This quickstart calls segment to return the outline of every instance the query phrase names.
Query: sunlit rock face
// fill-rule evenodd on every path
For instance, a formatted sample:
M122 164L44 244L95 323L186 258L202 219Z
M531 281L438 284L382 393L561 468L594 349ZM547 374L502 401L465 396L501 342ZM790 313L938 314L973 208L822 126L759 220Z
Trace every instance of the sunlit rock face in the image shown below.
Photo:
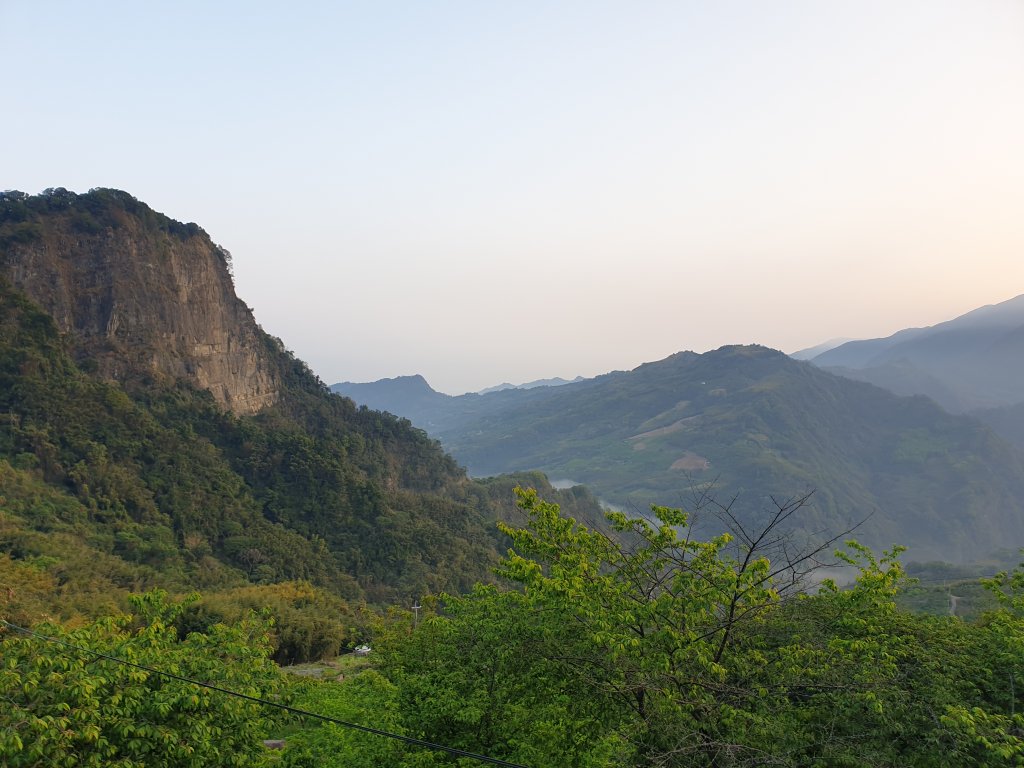
M218 403L238 414L256 412L276 401L279 387L266 336L258 329L250 309L235 295L226 254L199 227L170 221L138 203L132 213L116 206L102 209L82 226L82 213L72 204L66 211L53 213L38 221L29 241L5 244L0 251L5 276L53 316L63 332L72 333L77 357L91 360L101 375L116 380L139 374L185 379L210 392Z

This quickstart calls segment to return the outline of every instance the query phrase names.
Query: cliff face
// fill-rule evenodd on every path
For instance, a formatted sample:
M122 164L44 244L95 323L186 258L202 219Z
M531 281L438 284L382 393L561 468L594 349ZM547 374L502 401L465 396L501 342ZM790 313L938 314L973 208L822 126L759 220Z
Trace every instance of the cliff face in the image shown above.
M249 309L234 293L226 255L197 225L184 225L158 214L125 193L105 189L80 196L60 190L50 195L49 209L41 212L30 207L37 198L11 199L10 192L0 204L0 262L7 278L51 314L63 331L73 334L77 356L94 360L101 375L117 380L139 373L185 379L210 392L219 404L237 413L254 413L276 401L279 388L264 338Z

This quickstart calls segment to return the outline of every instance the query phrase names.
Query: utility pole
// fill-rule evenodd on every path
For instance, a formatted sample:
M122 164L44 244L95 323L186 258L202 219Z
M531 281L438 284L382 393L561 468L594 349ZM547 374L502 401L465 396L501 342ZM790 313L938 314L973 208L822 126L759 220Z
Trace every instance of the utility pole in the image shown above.
M418 613L421 608L421 606L417 600L412 607L412 609L414 612L414 630L418 625Z

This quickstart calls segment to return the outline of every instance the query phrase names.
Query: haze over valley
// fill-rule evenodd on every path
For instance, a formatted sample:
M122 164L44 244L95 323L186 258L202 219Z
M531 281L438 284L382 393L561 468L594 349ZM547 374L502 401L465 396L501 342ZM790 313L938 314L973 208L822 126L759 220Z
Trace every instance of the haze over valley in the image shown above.
M552 477L579 480L615 506L643 509L652 503L683 505L704 493L737 500L736 509L753 515L768 499L814 490L813 513L804 523L809 530L844 530L857 523L857 535L877 547L903 543L914 559L974 560L986 557L1024 535L1024 492L1018 422L984 409L970 417L954 415L923 395L958 392L957 403L997 402L1018 413L1024 400L1019 360L1024 360L1024 296L929 328L906 330L887 340L846 342L801 363L762 346L731 346L702 354L683 351L664 360L558 387L449 396L435 392L421 376L331 387L361 403L406 417L435 437L474 475L540 469ZM888 367L835 367L835 360L875 360L883 353L899 363ZM886 376L895 367L905 372L902 377ZM877 383L870 387L850 378Z
M799 2L349 4L328 2L0 3L0 44L6 54L0 222L0 765L316 768L564 768L849 768L1024 765L1024 151L1024 5L1010 0Z

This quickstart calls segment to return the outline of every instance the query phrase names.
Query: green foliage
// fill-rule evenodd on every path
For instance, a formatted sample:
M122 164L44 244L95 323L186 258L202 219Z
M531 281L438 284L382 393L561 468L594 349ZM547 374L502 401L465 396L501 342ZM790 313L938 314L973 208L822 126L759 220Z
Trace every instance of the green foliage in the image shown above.
M553 636L563 641L557 653L573 658L581 646L567 639L555 613L536 610L536 606L517 592L502 592L491 586L479 586L467 597L444 596L444 615L428 616L416 630L408 624L397 624L375 643L376 664L397 687L393 707L410 733L453 747L529 765L597 766L614 762L628 751L618 735L608 727L613 721L617 703L605 695L580 696L579 677L570 666L547 657Z
M415 768L448 764L435 753L391 739L320 721L305 723L305 728L289 735L281 763L289 768ZM307 710L357 724L406 735L397 706L397 687L379 673L370 670L339 683L305 681L293 698L294 705Z
M38 195L29 195L15 190L0 193L0 245L28 241L8 238L21 227L32 226L41 238L44 228L51 226L49 222L66 217L74 231L85 234L95 234L107 228L116 229L123 226L129 217L142 222L147 228L168 233L182 240L199 235L203 230L195 223L184 224L155 211L128 193L117 189L95 188L80 196L63 188L51 188Z
M907 580L896 549L880 556L852 541L837 559L857 575L848 585L825 579L813 590L799 589L801 558L817 559L818 549L797 550L778 525L800 502L782 504L759 531L741 527L705 542L691 537L683 511L656 507L649 518L609 515L616 537L584 527L532 492L521 492L525 527L503 526L514 546L500 569L519 589L480 585L467 595L425 600L422 616L397 611L375 629L372 669L349 670L337 680L300 680L290 684L289 703L321 714L527 765L638 766L996 766L1024 762L1024 717L1017 713L1017 692L1024 670L1024 565L985 582L999 606L977 622L901 611L895 601ZM4 639L0 694L17 703L1 748L12 766L75 755L82 764L260 764L268 758L257 746L268 724L259 710L224 710L215 695L204 698L149 675L137 677L13 635ZM74 630L46 629L74 642L249 691L276 691L280 680L267 660L273 648L311 657L315 643L363 640L367 618L307 583L248 586L171 606L160 592L133 599L135 618L109 619ZM292 766L428 766L453 764L451 756L330 724L293 720L280 763ZM0 574L16 569L28 596L46 593L52 561L44 556L0 561ZM244 611L250 604L281 618L288 632L273 630Z
M849 586L826 581L814 592L791 590L800 558L771 563L769 541L779 541L775 524L701 542L685 534L686 514L656 507L650 520L610 516L624 538L616 540L561 516L557 507L526 491L520 500L530 519L525 528L505 527L515 546L500 570L523 588L518 593L482 588L463 598L446 598L444 615L426 618L415 631L395 632L382 644L381 670L397 685L402 724L410 731L530 764L729 766L1005 765L1023 756L1015 705L1015 675L1024 653L1023 569L997 578L990 586L1003 594L1005 606L973 625L954 618L905 613L894 602L906 579L896 549L880 557L852 541L839 559L859 574ZM546 741L547 727L557 722L566 740ZM793 551L792 539L774 554Z
M609 516L617 530L628 534L637 544L627 549L608 536L591 531L560 515L557 506L539 500L534 493L524 491L521 501L531 518L528 529L507 529L515 549L502 566L502 575L524 585L526 599L539 608L557 613L560 625L573 627L583 640L589 679L583 682L593 691L615 691L619 710L631 712L622 724L622 737L632 743L640 758L679 751L679 738L690 740L687 752L693 757L717 749L732 718L732 704L722 700L721 691L731 686L729 665L739 620L754 622L778 601L769 561L751 548L738 560L727 549L733 538L727 534L702 542L678 534L688 518L678 510L655 507L653 522L616 513Z
M273 660L280 664L292 664L335 657L343 648L349 650L367 639L373 616L364 608L354 608L339 597L305 582L287 582L270 585L253 585L211 594L189 606L176 623L182 635L195 630L206 631L220 623L234 623L240 621L252 610L272 618L273 625L269 634Z
M256 416L236 417L219 409L209 394L153 373L145 352L125 336L105 345L102 338L61 337L53 320L5 281L0 286L0 456L21 469L35 469L46 483L74 496L88 512L77 532L95 549L156 573L166 587L202 586L207 592L243 581L264 584L302 579L350 598L384 602L410 599L430 591L468 589L476 581L489 578L500 538L488 523L495 515L479 507L462 470L428 436L403 419L357 407L349 400L330 394L324 384L278 340L250 327L278 395L276 404ZM131 237L142 258L160 270L174 251L189 259L193 249L211 251L230 268L230 254L213 244L197 225L176 222L121 191L99 188L79 196L62 188L36 195L11 192L0 194L0 265L19 258L30 245L52 260L72 260L107 247L105 239ZM118 384L96 378L95 372L117 370ZM21 523L34 528L37 519L25 514ZM176 243L194 240L188 250Z
M806 367L785 365L769 351L737 347L711 356L680 355L667 362L673 387L662 386L660 363L583 388L596 417L581 419L553 391L501 396L535 403L541 418L513 422L487 460L560 468L566 476L645 494L679 487L675 460L709 457L725 483L773 488L826 483L817 515L801 501L776 505L759 529L739 509L719 508L730 533L706 537L681 510L656 506L648 517L600 516L597 500L581 487L555 492L541 476L522 476L560 506L523 491L519 509L509 508L510 477L471 482L436 443L408 422L337 398L275 338L261 335L282 392L279 403L252 418L227 414L204 392L135 371L118 384L100 380L72 336L61 337L53 320L5 282L0 286L0 616L80 645L257 695L282 694L274 664L316 660L368 639L372 622L360 601L409 601L448 590L419 620L399 613L375 628L373 670L294 686L294 704L345 719L534 766L924 766L1024 764L1017 690L1024 675L1024 567L988 580L992 609L976 620L902 612L905 577L896 549L879 556L853 542L841 557L857 578L802 591L801 574L820 551L803 549L782 524L801 508L818 528L837 510L907 506L907 520L952 544L964 542L985 508L1015 510L1006 452L975 424L941 421L924 401L888 401L852 384L840 394L884 423L870 430L831 409L839 385ZM251 704L10 632L0 640L0 750L5 765L262 765L268 715ZM58 188L37 196L0 194L0 248L43 247L57 235L93 239L130 224L166 238L206 237L198 227L169 220L123 192L99 189L81 196ZM275 761L288 765L447 766L451 757L321 723L304 723ZM131 600L130 593L158 587L181 594L197 586L207 597L172 604L161 591ZM495 586L496 547L512 546L497 572L516 589ZM498 413L480 410L485 430L502 422ZM838 455L822 435L847 434ZM941 578L970 576L930 566ZM661 474L630 477L637 465Z
M268 725L259 705L135 668L108 661L43 640L10 633L1 642L0 694L6 705L0 708L0 752L7 766L66 765L99 766L219 766L267 764L262 742ZM163 593L149 593L135 600L137 615L113 617L70 631L49 624L38 630L73 645L229 688L254 696L274 695L279 677L268 659L267 625L251 618L235 626L217 625L207 634L192 634L180 641L172 623L179 606L169 603Z

